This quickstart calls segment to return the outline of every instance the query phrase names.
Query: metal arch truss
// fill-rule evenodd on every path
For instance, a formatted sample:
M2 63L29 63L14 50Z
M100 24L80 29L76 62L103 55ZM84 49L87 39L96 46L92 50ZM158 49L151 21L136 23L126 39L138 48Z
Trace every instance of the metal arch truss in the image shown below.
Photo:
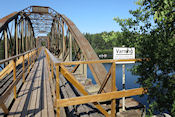
M6 17L5 16L6 20L0 20L1 24L0 29L0 40L8 40L4 42L5 48L5 58L9 58L8 57L33 48L37 45L35 44L41 42L35 40L40 39L44 38L47 43L46 45L48 49L63 61L70 60L68 61L92 60L97 60L99 59L95 52L87 40L84 36L78 29L72 21L65 16L61 14L60 14L51 8L49 7L35 6L31 6L19 12L12 14ZM88 65L91 70L95 80L96 80L97 84L101 85L103 80L105 79L106 70L102 64L100 63L96 63L98 64L88 64ZM104 89L105 93L111 91L110 86L108 83ZM13 29L13 25L9 24L15 20L15 26L18 28ZM13 50L14 49L16 48L16 53L8 49L12 45ZM14 40L13 38L14 36L16 40L15 43L15 47L14 44L10 40ZM10 28L12 28L12 31L10 31ZM21 41L24 40L25 38L25 41Z

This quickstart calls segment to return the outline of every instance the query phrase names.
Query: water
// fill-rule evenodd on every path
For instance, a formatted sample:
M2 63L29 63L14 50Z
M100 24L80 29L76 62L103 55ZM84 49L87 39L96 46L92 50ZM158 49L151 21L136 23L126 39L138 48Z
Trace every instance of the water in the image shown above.
M0 67L0 71L2 71L2 68L4 68L4 64L0 64L0 66L2 66ZM1 68L1 67L3 67Z
M125 82L126 86L126 90L127 89L139 88L140 86L140 85L136 83L138 78L138 76L133 75L130 70L133 66L135 64L126 64L125 67L125 75L126 81L125 79L126 83ZM118 89L118 90L122 90L122 66L121 64L117 64L116 67L116 85ZM132 96L133 98L147 107L148 107L147 98L147 96L145 95L141 97L139 96ZM87 77L92 79L92 83L95 84L96 84L96 83L90 70L88 66L87 71L87 75L88 73ZM102 65L106 66L105 67L108 72L111 66L111 64L106 63Z

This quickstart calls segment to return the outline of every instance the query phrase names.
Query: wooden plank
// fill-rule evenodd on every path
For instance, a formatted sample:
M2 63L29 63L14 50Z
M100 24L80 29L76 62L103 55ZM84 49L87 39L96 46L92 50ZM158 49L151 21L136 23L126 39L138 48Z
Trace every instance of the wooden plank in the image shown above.
M34 100L32 99L30 99L31 105L32 105L30 109L31 110L33 110L32 116L35 115L33 116L40 117L41 115L41 109L42 109L41 105L42 107L41 103L43 100L42 94L41 94L43 90L42 88L43 88L42 82L41 79L42 75L43 59L40 59L38 64L39 64L38 68L37 69L37 76L35 76L35 78L34 82L36 82L33 88L34 91L34 89L36 90L35 93L37 93L33 95L35 96ZM43 54L44 53L41 53L41 58Z
M23 85L18 95L18 97L15 101L10 111L9 116L9 117L12 116L20 116L22 111L22 109L24 105L25 99L26 99L25 96L26 98L28 88L30 84L31 83L27 81L30 81L31 74L29 74L26 80L27 82L24 84Z
M31 72L26 79L26 84L25 82L23 86L22 87L22 88L19 93L18 97L14 103L10 111L9 116L13 116L14 115L16 117L17 117L21 116L26 115L27 111L27 105L28 107L27 100L28 92L32 83L33 74L31 73L35 71L36 65L35 65L32 70ZM27 72L26 70L27 68L25 69L26 73L27 76Z
M30 85L28 85L26 92L26 96L25 94L23 98L24 102L23 101L24 105L22 109L21 108L22 111L21 116L29 115L27 116L31 115L29 114L34 115L34 111L33 113L34 110L29 109L31 108L31 98L32 100L35 96L34 97L33 92L35 92L34 86L35 82L37 82L35 78L36 77L38 76L34 74L36 74L36 70L37 70L39 63L38 62L38 60L32 69L30 73L31 74L30 79L28 82ZM34 101L35 102L33 99L32 102ZM35 88L37 88L36 86Z
M54 117L55 116L54 114L54 110L53 106L54 108L52 99L51 95L51 91L48 78L49 77L45 78L46 83L46 87L45 87L47 91L47 99L48 113L48 117ZM46 76L48 76L47 74ZM45 71L45 73L46 73L46 72Z
M44 60L43 65L44 63L43 68L44 69L42 73L44 78L43 77L44 87L43 91L44 89L44 95L43 93L44 97L43 95L44 101L43 99L44 104L43 102L43 108L41 113L43 114L40 116L44 117L48 117L48 106L47 102L48 104L47 98L48 100L47 92L48 94L47 87L47 82L48 82L50 81L47 81L46 76L46 71L47 73L46 68L47 70L45 63L46 63L45 58L44 58L43 62ZM51 100L50 99L50 101L51 101ZM51 116L50 115L50 117L51 117Z
M115 60L111 59L107 59L105 60L98 60L84 61L74 61L68 62L70 61L62 62L55 62L55 65L61 65L59 64L64 65L72 65L85 64L89 64L102 63L108 63L119 62L123 62L136 61L141 61L144 59L125 59Z
M95 102L101 102L108 101L114 99L125 97L135 96L136 95L140 95L145 93L143 88L137 88L135 89L131 89L123 91L115 91L107 93L98 94L94 95L90 95L77 97L67 99L57 100L57 106L62 107L70 106L73 105L77 105L86 103Z

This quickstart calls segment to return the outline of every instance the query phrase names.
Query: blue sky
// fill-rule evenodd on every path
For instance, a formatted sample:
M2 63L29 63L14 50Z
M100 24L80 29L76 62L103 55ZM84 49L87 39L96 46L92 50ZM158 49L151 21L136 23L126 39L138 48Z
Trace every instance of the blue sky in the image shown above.
M29 6L34 5L44 6L48 6L52 8L58 12L65 15L73 21L82 33L88 32L89 33L97 33L105 31L109 32L110 31L120 31L120 27L118 25L113 19L114 17L127 18L132 16L128 13L130 9L135 9L139 6L136 6L134 2L137 0L1 0L0 14L0 18L1 18L15 11L19 11Z

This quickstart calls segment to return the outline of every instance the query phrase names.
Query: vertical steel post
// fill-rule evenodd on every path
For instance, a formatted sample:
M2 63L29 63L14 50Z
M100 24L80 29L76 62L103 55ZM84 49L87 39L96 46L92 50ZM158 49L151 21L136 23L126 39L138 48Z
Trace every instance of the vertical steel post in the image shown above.
M8 57L8 43L7 34L7 30L5 28L4 33L4 38L5 44L4 42L5 46L5 59L9 58ZM5 64L6 67L7 63L7 61Z
M60 92L59 81L59 66L56 66L56 98L57 100L56 101L60 99L60 93L59 90ZM57 117L60 117L60 107L57 107Z
M64 59L65 49L65 45L64 32L64 21L62 21L62 36L63 46L62 55L62 59Z
M16 79L16 60L14 58L13 63L13 80L15 83ZM14 87L14 99L16 99L16 84Z
M72 61L72 39L70 31L69 34L69 61Z
M30 30L30 24L28 22L28 50L32 49L31 48L31 43L30 45L31 41L30 33L31 35Z
M28 49L28 42L27 35L28 37L27 28L27 21L25 21L25 51L29 50Z
M19 49L18 38L18 32L17 19L15 19L15 36L16 48L15 46L16 50L16 55L20 54L19 53Z
M112 86L112 90L110 91L116 91L116 66L115 62L113 62L111 68L112 66L112 81L111 79L112 83L111 81ZM112 99L111 104L111 117L115 117L116 113L116 99Z
M23 27L24 23L24 21L22 19L21 24L21 35L22 45L21 43L22 47L22 52L24 52L24 31L23 33L24 29L24 25Z

